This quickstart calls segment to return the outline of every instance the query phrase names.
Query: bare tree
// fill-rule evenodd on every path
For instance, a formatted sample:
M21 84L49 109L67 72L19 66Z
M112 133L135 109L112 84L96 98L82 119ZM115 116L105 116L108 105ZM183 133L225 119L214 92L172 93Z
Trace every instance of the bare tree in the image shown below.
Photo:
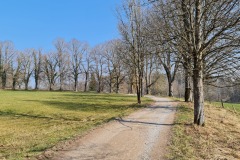
M150 95L151 88L158 80L160 78L160 74L158 77L156 76L153 77L153 73L158 71L160 68L160 64L161 63L157 62L158 59L156 55L154 54L148 54L147 56L146 54L145 61L145 87L147 96L149 93Z
M173 96L173 83L175 79L176 74L179 66L179 61L175 55L175 53L170 50L172 49L168 48L166 48L168 49L164 51L160 54L160 58L159 59L161 63L162 64L167 76L168 84L168 96L171 97Z
M8 76L10 74L12 62L15 54L14 46L12 42L8 41L3 41L5 42L0 42L0 73L2 85L2 89L5 89L7 84L7 80L9 79Z
M94 63L93 68L93 70L96 75L98 85L97 88L97 92L99 93L103 91L103 84L105 69L106 65L105 67L106 60L105 62L105 57L103 55L103 46L101 45L99 45L95 47L92 51L92 58Z
M144 68L145 46L145 42L143 37L144 31L144 16L140 0L125 0L123 3L122 8L122 12L119 12L119 30L121 34L123 39L123 43L125 43L128 49L127 55L125 57L121 57L124 59L125 63L129 65L129 68L132 68L134 77L137 94L137 100L140 105L141 103L141 97L143 94L143 80Z
M108 42L106 42L103 47L104 47L103 51L103 55L106 61L106 66L108 74L107 81L109 88L109 93L111 93L113 88L112 87L114 79L114 63L113 65L114 61L113 59L114 55L114 50L113 46L114 47L112 42L110 41Z
M56 53L50 52L49 54L44 56L44 73L48 82L49 86L49 90L52 91L57 79L59 76L58 72L57 71L58 62L58 58Z
M33 60L31 55L33 54L34 50L32 49L27 49L29 50L25 50L25 52L20 53L20 57L18 58L20 58L22 63L21 64L22 75L24 84L25 84L25 90L28 90L28 86L29 84L30 78L33 72L33 68L32 63Z
M84 91L85 93L88 89L87 90L89 78L90 72L92 68L92 61L93 61L91 53L89 50L90 50L88 44L85 44L86 50L87 51L83 53L83 56L81 65L81 69L84 75Z
M221 0L217 1L213 0L206 1L202 0L182 0L181 2L173 0L167 2L161 1L161 3L165 5L160 9L165 12L164 17L168 22L168 29L170 25L172 29L165 31L166 35L171 38L180 41L182 45L182 52L178 52L183 58L183 60L189 59L190 61L193 78L194 94L194 123L200 125L204 125L204 78L211 76L216 76L217 74L206 75L206 67L212 59L209 57L222 57L230 62L234 62L236 49L232 49L238 47L236 40L239 40L239 21L240 17L239 8L239 0ZM225 65L226 63L222 67L226 70L232 70L234 73L234 68L229 65ZM216 61L215 66L222 66L222 61ZM228 58L224 57L224 53L228 54ZM222 52L215 52L220 48ZM227 52L231 47L232 52Z
M17 59L14 61L13 59L11 62L11 66L12 82L12 90L15 90L16 88L16 86L20 78L21 72L21 66L23 61L22 60L20 56L19 57L19 53L15 58ZM15 61L18 63L14 63Z
M121 58L121 54L124 53L124 46L122 45L122 41L120 40L114 40L113 42L112 40L113 46L113 58L112 56L113 61L113 65L114 79L114 83L115 93L119 93L120 85L125 80L126 74L125 70L124 69L124 65L123 65L124 63L122 59Z
M34 68L33 71L35 83L35 90L38 90L39 89L39 85L40 75L41 74L43 69L42 66L43 61L42 56L42 51L40 48L38 51L34 50L32 54L33 58L33 64Z
M119 88L125 77L123 73L123 66L121 56L119 56L121 51L122 50L121 45L122 42L119 40L111 40L104 44L104 48L103 55L105 59L106 63L106 66L108 74L107 81L109 88L109 92L110 94L113 90L114 91L117 93L119 92Z
M60 89L58 90L62 91L63 89L64 81L66 77L68 68L67 65L68 67L68 60L67 49L67 45L65 41L64 40L64 39L59 38L54 41L54 45L57 51L58 65L59 75Z
M71 73L73 77L74 81L74 89L77 93L78 89L77 91L78 86L79 76L81 72L82 59L83 55L87 50L87 44L81 42L75 39L72 39L68 45L68 48L72 58L71 59Z

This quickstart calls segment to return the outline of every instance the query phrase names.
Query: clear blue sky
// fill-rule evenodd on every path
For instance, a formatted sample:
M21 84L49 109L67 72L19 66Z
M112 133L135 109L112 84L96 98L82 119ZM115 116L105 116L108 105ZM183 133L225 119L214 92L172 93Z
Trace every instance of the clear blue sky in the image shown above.
M87 41L92 46L101 43L119 36L117 28L117 21L115 9L117 4L121 4L121 0L1 0L0 7L0 41L6 40L10 40L14 42L16 49L35 48L42 48L46 50L54 49L52 44L53 40L59 37L63 38L67 41L73 38L83 41Z

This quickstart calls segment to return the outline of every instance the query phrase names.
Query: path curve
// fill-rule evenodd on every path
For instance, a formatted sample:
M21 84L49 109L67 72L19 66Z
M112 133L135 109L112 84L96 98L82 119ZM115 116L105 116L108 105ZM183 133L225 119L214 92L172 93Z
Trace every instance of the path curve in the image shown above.
M167 98L163 98L151 96L147 96L155 101L155 103L149 107L138 111L133 113L127 117L123 118L119 118L95 130L84 136L75 142L71 147L60 150L55 153L55 157L50 159L57 160L160 160L165 159L164 156L166 152L167 145L169 141L171 128L173 125L174 117L176 109L176 103Z

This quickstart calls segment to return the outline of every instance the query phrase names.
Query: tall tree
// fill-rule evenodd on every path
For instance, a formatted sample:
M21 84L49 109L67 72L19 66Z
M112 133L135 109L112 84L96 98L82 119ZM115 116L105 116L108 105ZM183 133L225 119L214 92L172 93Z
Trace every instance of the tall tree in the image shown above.
M239 59L239 48L239 27L240 15L239 0L221 0L217 1L213 0L183 0L179 1L175 0L166 1L162 0L158 0L153 6L157 6L157 10L155 10L159 18L163 20L162 31L163 42L167 42L174 46L178 46L178 54L181 58L183 65L185 68L186 79L189 79L188 76L192 74L194 98L194 123L200 125L204 125L204 83L209 82L209 79L219 78L219 73L222 72L224 76L229 75L233 75L236 73L237 59ZM186 84L186 86L190 84Z
M59 76L58 71L57 73L58 59L58 55L55 53L52 52L50 53L49 54L44 56L44 73L48 82L49 86L49 90L52 91L57 79Z
M73 76L74 84L74 89L77 93L78 89L78 86L79 76L81 72L82 59L83 55L87 50L87 46L86 44L79 41L75 39L72 39L68 45L69 52L71 56L71 74Z
M108 74L107 81L109 88L109 92L115 91L117 94L119 91L119 89L120 85L124 79L125 77L125 75L123 73L123 66L121 56L118 55L121 55L121 49L122 51L121 44L122 42L119 40L110 40L112 41L108 41L105 45L104 43L104 55L103 53L106 62L106 66Z
M40 75L41 74L43 69L42 66L43 61L42 56L42 51L40 48L38 51L34 50L32 54L33 58L33 71L35 83L35 90L38 90L39 89L39 85Z
M98 86L97 84L97 92L99 93L103 91L103 85L104 75L106 68L105 69L106 65L105 65L106 63L105 58L103 54L104 50L103 52L103 45L99 45L95 47L92 51L92 58L94 63L93 68L93 70L96 76Z
M173 97L173 83L175 79L176 74L179 66L179 61L174 52L172 48L168 47L166 49L162 50L161 54L160 52L160 57L159 59L161 63L162 64L167 76L168 84L168 95L169 97Z
M5 42L0 42L0 62L1 60L0 68L0 72L2 85L2 89L5 89L8 83L8 75L11 74L11 68L14 56L15 56L16 51L14 50L14 46L12 42L10 41L3 41Z
M230 63L222 64L222 61L216 61L215 66L222 66L226 70L230 70L234 72L235 69L228 64L235 61L237 49L232 49L239 47L239 27L240 23L239 0L218 0L220 1L211 0L207 1L203 0L182 0L181 2L177 1L173 1L174 5L175 4L171 10L175 11L170 15L178 17L174 19L168 18L175 27L173 30L174 37L179 39L181 42L187 46L181 54L190 57L192 66L193 82L194 90L194 123L200 125L204 125L204 90L203 92L204 84L204 80L209 76L215 76L218 74L212 74L207 76L206 71L206 67L212 59L209 57L214 57L219 56ZM221 52L215 52L220 49L221 49ZM228 58L224 57L227 53ZM179 31L179 26L182 28ZM230 48L231 52L228 52Z
M128 52L126 52L126 56L122 58L129 67L133 69L133 72L135 83L137 94L137 101L140 105L141 103L141 97L143 93L144 62L145 52L145 43L143 34L144 32L144 17L143 10L141 6L141 1L139 0L125 0L123 3L122 7L122 11L119 12L119 30L122 36L123 41L126 45L128 49Z
M18 58L20 58L22 62L21 66L23 81L25 85L25 90L29 90L28 89L30 78L33 72L32 60L32 56L31 56L34 51L32 50L34 49L30 49L26 50L24 52L20 53L20 57Z
M81 69L84 75L84 91L85 93L88 89L88 85L90 72L92 68L92 63L93 61L92 56L90 51L89 46L88 44L85 44L86 50L83 54L82 62L81 65Z
M58 65L59 79L60 85L60 89L58 90L62 91L63 89L64 81L66 77L68 68L67 66L69 65L68 62L68 57L69 59L67 52L67 45L64 39L59 38L54 41L54 45L57 51Z
M23 61L19 55L19 51L16 57L15 56L16 60L12 60L11 62L11 66L12 82L12 90L15 90L16 88L16 86L20 78L21 74L21 68Z

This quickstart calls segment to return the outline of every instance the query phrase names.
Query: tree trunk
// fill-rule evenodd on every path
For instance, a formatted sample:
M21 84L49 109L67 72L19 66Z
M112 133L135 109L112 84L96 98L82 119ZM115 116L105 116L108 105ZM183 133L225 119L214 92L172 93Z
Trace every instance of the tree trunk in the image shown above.
M38 87L38 78L35 78L35 90L36 90L40 89Z
M98 84L98 88L97 92L100 93L101 91L101 82L99 80Z
M76 93L78 91L77 88L77 81L75 81L74 85L74 89Z
M140 86L137 86L137 98L138 104L141 104L141 95Z
M78 90L77 86L78 88L78 76L75 76L74 81L74 89L76 93Z
M85 73L85 78L84 91L85 93L87 91L87 87L88 79L88 73Z
M203 83L203 75L202 70L199 70L195 69L193 73L194 73L193 77L194 91L194 124L195 124L199 125L204 126L204 106Z
M146 95L150 94L149 93L149 88L148 84L149 86L148 81L147 75L145 78L145 83L146 91Z
M130 82L128 92L129 94L133 94L133 84L134 83Z
M117 80L116 85L116 92L118 95L119 91L119 77L117 75L116 82Z
M5 89L6 87L7 79L7 75L5 70L4 69L2 76L2 89Z
M63 91L63 78L62 74L64 73L60 73L60 89L58 90Z
M149 95L149 88L146 84L146 95Z
M54 90L52 88L52 84L50 82L49 87L49 91L50 91Z
M169 85L169 90L168 95L169 97L173 97L173 89L172 82L169 82L169 83L168 87Z
M16 81L17 80L13 79L12 86L12 90L15 90L16 88Z
M112 93L112 84L113 83L109 82L109 93Z
M184 95L185 99L185 102L191 102L192 101L191 86L191 82L190 78L191 78L189 75L187 70L185 70L185 97Z
M25 90L28 90L28 82L25 82Z
M141 77L140 82L140 87L141 85L140 89L141 97L145 96L143 94L143 80L142 82L143 77Z

